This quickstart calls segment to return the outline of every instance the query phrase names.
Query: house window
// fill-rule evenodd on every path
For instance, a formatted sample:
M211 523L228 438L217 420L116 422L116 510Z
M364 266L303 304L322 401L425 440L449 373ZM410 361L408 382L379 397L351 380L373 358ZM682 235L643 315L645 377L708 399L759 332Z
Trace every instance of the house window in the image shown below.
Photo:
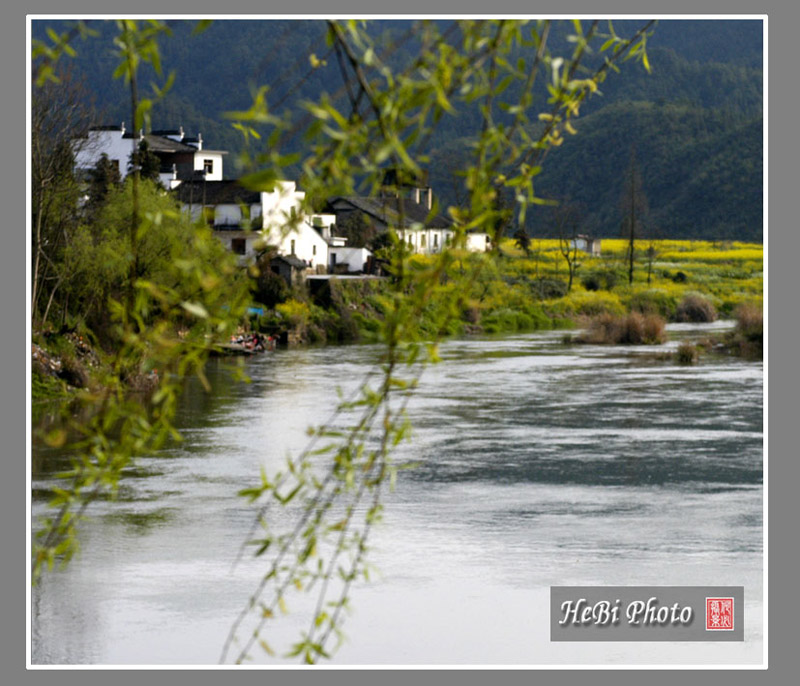
M434 234L433 239L433 245L434 249L438 248L438 234Z
M238 255L242 255L246 254L246 239L242 238L235 238L231 240L231 248L232 252Z
M290 249L290 253L291 255L295 255L295 239L292 239L291 242Z
M213 174L213 159L204 159L203 164L203 170L204 174L209 175Z
M313 246L312 247L312 255L316 255L317 253L316 249L316 245L315 245Z
M426 238L425 234L423 234L421 235L420 244L422 248L425 248L426 246Z

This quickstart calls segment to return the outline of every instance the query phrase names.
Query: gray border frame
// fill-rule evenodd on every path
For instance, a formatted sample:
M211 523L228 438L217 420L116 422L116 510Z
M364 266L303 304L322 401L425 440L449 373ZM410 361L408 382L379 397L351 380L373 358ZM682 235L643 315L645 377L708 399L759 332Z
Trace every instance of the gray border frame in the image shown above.
M27 560L23 553L26 529L25 496L25 435L6 429L24 425L25 404L10 394L23 388L25 368L12 354L2 364L4 445L1 495L3 544L7 552L0 561L0 585L2 589L2 635L0 653L4 681L16 684L158 684L168 679L175 684L262 683L268 680L282 683L369 684L435 680L442 684L486 683L530 683L537 680L560 684L669 684L700 681L710 684L790 683L796 645L797 592L792 583L796 577L796 503L795 484L799 483L797 457L787 428L798 419L793 389L797 387L797 365L787 360L787 344L798 331L789 299L795 294L787 276L797 271L793 261L799 238L793 231L791 202L797 187L792 172L800 138L791 128L797 98L796 59L787 48L795 43L795 28L800 25L800 9L788 0L770 0L754 3L737 0L673 0L669 3L614 0L598 4L587 0L532 3L528 0L503 0L490 5L476 0L407 0L400 6L380 6L369 0L340 0L327 6L319 0L299 0L277 4L246 0L221 5L210 0L178 0L169 3L141 0L135 5L95 0L75 0L69 3L40 0L23 9L18 6L4 8L4 21L0 27L4 96L0 105L3 122L14 131L1 137L3 198L16 200L5 204L1 278L5 326L0 335L4 350L15 351L20 346L27 308L23 303L25 261L18 258L25 253L24 175L19 173L25 153L23 108L25 13L108 13L132 10L138 14L177 13L321 13L325 12L358 13L401 12L412 15L426 13L552 13L687 14L769 14L769 84L773 86L769 111L770 232L768 310L790 315L769 325L774 344L769 351L769 368L781 371L767 377L769 418L776 429L769 437L769 598L769 670L755 674L747 670L709 671L705 670L657 671L626 670L476 671L403 670L394 672L361 670L239 672L142 670L132 671L77 670L25 671L25 595L22 591Z

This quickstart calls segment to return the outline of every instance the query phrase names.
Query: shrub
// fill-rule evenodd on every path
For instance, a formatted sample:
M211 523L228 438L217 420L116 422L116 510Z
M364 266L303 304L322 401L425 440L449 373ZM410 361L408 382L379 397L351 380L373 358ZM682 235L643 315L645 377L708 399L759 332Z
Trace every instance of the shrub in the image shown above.
M284 278L273 272L267 266L259 272L259 274L255 281L253 292L254 299L270 308L274 308L278 304L284 302L290 296L290 290Z
M567 284L563 281L556 279L539 278L531 281L531 289L534 296L542 300L555 299L563 297L567 294Z
M735 313L737 324L735 329L726 336L724 344L730 353L751 359L758 359L763 358L763 311L753 304L746 304L738 307Z
M595 291L600 290L601 286L599 277L595 274L590 274L585 276L581 279L581 283L586 291Z
M679 346L675 354L675 358L677 363L685 365L691 365L697 363L699 356L699 352L698 347L689 342L682 342Z
M278 304L275 309L282 317L286 319L291 326L296 327L305 326L309 321L311 312L307 304L294 299L290 299L283 303Z
M660 344L666 341L666 334L665 329L666 323L664 319L657 315L644 315L644 338L643 342L647 344Z
M466 322L473 325L480 323L481 317L481 309L473 303L471 303L464 306L462 312L462 319Z
M735 312L735 317L737 321L736 330L750 340L763 340L763 313L761 309L754 305L750 304L745 304L738 307Z
M682 271L678 271L670 277L674 283L687 283L688 279L687 275Z
M675 317L677 321L699 323L714 322L717 318L717 312L715 306L709 299L702 295L697 293L690 293L685 295L677 307Z
M587 291L610 290L614 288L617 284L619 279L617 272L609 270L591 272L584 276L581 280L582 285Z
M592 319L587 330L576 339L577 342L595 344L616 344L633 345L662 343L665 339L665 321L657 315L643 315L638 312L632 312L627 315L617 317L606 312Z

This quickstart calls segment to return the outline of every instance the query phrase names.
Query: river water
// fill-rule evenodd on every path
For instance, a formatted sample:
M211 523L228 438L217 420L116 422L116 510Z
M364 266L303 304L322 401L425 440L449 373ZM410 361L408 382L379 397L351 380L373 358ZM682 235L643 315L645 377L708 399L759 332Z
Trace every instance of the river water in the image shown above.
M378 576L355 587L345 640L333 664L418 665L759 664L763 649L763 364L713 356L690 368L656 359L653 354L728 324L708 326L672 325L667 346L629 348L562 345L560 332L444 342L441 363L428 369L408 410L414 429L413 442L401 445L398 459L419 462L417 468L401 472L396 491L388 495L384 520L372 534L370 559ZM259 465L275 466L306 443L305 429L324 420L333 406L336 389L353 390L377 358L374 345L279 351L247 361L250 384L234 381L222 363L210 364L211 394L190 384L178 418L185 442L151 456L141 456L115 502L93 503L81 528L81 553L66 569L49 573L31 595L31 657L33 664L216 664L231 624L263 573L264 561L249 558L232 569L232 562L252 523L253 511L235 492L258 481ZM745 588L745 643L550 643L549 638L549 587L555 585L739 585ZM308 618L290 610L270 636L272 646L283 652L307 626ZM35 449L34 492L49 485L48 472L61 467L59 458ZM253 653L254 663L282 664L259 651ZM45 500L34 497L33 518L45 511Z

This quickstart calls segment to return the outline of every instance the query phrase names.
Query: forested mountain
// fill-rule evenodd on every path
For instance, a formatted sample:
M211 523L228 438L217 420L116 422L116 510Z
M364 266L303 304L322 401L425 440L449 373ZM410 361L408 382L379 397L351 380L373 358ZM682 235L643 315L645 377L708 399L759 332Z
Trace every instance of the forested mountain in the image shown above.
M762 95L762 26L760 21L660 21L648 43L652 74L632 63L623 66L623 74L611 74L601 88L602 94L587 102L575 124L578 134L548 156L543 174L537 180L537 192L559 200L570 199L583 205L586 231L610 237L619 234L622 179L634 150L651 212L648 224L659 236L762 239ZM153 128L174 128L181 124L189 134L202 132L206 147L228 149L232 153L226 162L227 176L236 175L235 158L243 140L223 116L226 111L248 108L257 87L269 85L268 101L275 112L296 111L300 103L326 93L346 99L338 66L325 41L324 21L222 20L199 35L192 35L192 22L172 22L173 37L163 41L162 56L165 71L176 70L175 86L154 111ZM75 74L84 77L107 123L131 122L124 84L111 78L116 62L110 37L114 34L113 22L95 22L101 37L76 42L77 57L71 60ZM481 119L477 111L463 110L430 140L430 179L442 204L459 202L458 179L454 177ZM410 21L374 21L373 30L379 46L389 50L388 61L396 68L408 63L415 53L418 34ZM550 45L554 52L571 49L565 41L566 30L556 26ZM548 230L533 213L526 229L538 233ZM614 22L619 33L628 32L640 23L631 20ZM314 70L308 60L312 52L326 64ZM34 22L34 35L44 35L44 27L55 22ZM302 152L302 140L289 140L289 148ZM150 77L145 73L141 79L145 95Z
M762 121L760 117L748 119L725 110L708 110L681 104L620 101L581 119L575 124L578 134L567 139L559 150L547 158L542 175L537 180L536 191L544 197L575 202L582 208L584 231L601 236L619 236L622 217L621 203L632 152L641 176L643 192L650 209L646 230L657 238L680 237L734 238L760 241L762 237ZM434 155L432 167L444 166L444 161L451 158L456 142ZM537 223L535 212L528 225L533 234L547 233L548 227Z

